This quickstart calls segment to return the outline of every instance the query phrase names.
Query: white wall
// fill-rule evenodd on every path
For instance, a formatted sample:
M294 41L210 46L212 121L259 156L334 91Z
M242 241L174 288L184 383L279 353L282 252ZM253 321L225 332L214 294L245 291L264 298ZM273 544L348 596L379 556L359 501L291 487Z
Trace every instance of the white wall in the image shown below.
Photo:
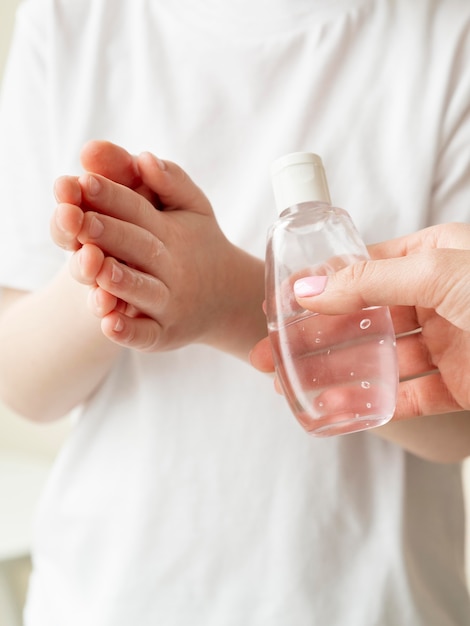
M22 622L20 615L25 598L31 567L27 553L17 553L16 557L11 557L13 546L18 547L18 540L28 542L28 526L31 530L33 513L49 469L69 430L69 424L67 419L52 425L42 426L33 424L14 414L0 404L0 463L3 473L0 477L1 494L0 515L1 536L0 543L4 551L0 555L0 626L16 626ZM0 0L0 83L8 52L15 13L20 0Z
M2 70L10 41L11 28L13 23L14 15L18 4L18 0L1 0L0 9L0 67Z

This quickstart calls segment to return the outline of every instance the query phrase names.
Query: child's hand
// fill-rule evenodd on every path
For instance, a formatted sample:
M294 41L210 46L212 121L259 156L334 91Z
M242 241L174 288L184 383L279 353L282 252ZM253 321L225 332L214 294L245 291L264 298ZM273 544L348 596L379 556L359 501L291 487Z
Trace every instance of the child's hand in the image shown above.
M137 164L137 157L130 155L126 150L110 142L98 141L91 141L84 146L81 155L81 161L85 171L92 171L123 185L137 191L151 200L154 194L144 186L141 180ZM50 225L52 238L57 245L67 250L75 251L82 247L77 237L82 225L85 207L83 203L81 188L77 177L63 176L56 181L54 190L57 199L60 203L52 217Z
M155 194L142 183L137 164L137 158L119 146L105 141L90 141L84 147L81 154L81 161L85 171L93 171L114 181L137 191L151 201L155 201ZM57 245L69 251L77 251L82 248L82 244L78 239L78 235L82 228L87 208L82 195L82 190L77 176L64 176L56 180L54 191L59 204L51 219L50 228L52 237ZM97 246L86 245L80 255L81 265L81 273L75 273L76 279L85 284L96 287L96 277L103 263L105 255ZM131 315L131 307L126 307L124 303L119 303L115 297L103 292L97 294L99 311L110 311L116 307L126 309L127 313Z
M55 189L60 203L54 219L52 230L55 243L76 251L71 261L71 272L78 282L95 286L91 293L90 306L95 314L102 318L102 331L109 338L122 345L148 351L170 349L192 342L204 342L218 347L230 341L229 335L248 331L250 344L245 345L241 336L238 341L241 350L245 353L264 325L260 311L262 296L262 264L228 242L216 222L210 203L202 192L180 168L171 162L163 163L146 152L120 169L126 172L127 181L133 176L140 191L147 190L146 196L98 175L86 174L78 179L61 179ZM227 297L226 286L229 279L233 287L233 300ZM163 211L158 211L148 198L156 198Z

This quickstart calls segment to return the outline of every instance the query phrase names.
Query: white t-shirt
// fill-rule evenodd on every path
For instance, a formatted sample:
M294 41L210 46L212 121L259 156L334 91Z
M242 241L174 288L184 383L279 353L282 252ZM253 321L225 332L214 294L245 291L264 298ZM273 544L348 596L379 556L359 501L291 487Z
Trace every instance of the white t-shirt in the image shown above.
M410 232L435 222L466 221L470 214L470 5L467 0L153 0L24 0L20 9L3 94L0 121L0 284L17 288L40 289L64 263L64 253L51 243L48 222L55 203L51 188L56 175L80 173L78 151L89 138L109 139L136 153L146 149L182 165L210 197L222 229L234 243L261 257L264 253L266 231L276 215L268 176L270 162L288 151L317 151L324 160L334 204L347 208L367 243ZM26 626L464 626L470 619L464 572L464 519L460 466L427 463L368 433L316 440L304 433L272 386L272 380L237 359L200 345L167 353L148 354L126 351L97 393L83 405L72 434L58 460L37 515L33 577L26 612Z

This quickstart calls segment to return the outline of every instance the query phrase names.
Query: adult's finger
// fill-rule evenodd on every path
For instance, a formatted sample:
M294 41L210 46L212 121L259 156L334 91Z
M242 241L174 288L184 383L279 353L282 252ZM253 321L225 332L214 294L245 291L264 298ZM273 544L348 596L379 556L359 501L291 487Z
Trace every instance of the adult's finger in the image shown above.
M386 305L403 305L433 309L450 322L465 330L470 330L470 287L467 279L470 268L470 251L457 249L435 249L418 252L405 257L380 260L363 261L343 269L328 277L305 277L295 283L294 290L298 301L301 306L314 312L330 314L346 313L371 306Z
M270 340L269 337L265 337L254 346L250 353L249 358L251 365L260 371L266 373L274 372L274 363Z
M440 248L465 249L470 249L470 224L462 223L449 223L431 226L413 233L378 243L368 246L369 253L372 259L383 259L407 256L418 252Z
M394 420L401 420L424 416L435 415L443 415L448 413L462 410L462 408L450 394L440 372L433 372L428 375L400 382L398 390L397 403L394 416Z

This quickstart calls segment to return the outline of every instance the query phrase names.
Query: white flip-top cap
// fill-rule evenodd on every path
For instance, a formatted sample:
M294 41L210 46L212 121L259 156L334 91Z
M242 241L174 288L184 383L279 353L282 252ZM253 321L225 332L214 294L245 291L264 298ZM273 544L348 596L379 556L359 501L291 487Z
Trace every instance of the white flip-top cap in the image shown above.
M272 183L277 210L281 212L291 206L309 201L331 202L326 177L321 158L314 153L302 152L288 154L276 160L272 165L271 171Z

